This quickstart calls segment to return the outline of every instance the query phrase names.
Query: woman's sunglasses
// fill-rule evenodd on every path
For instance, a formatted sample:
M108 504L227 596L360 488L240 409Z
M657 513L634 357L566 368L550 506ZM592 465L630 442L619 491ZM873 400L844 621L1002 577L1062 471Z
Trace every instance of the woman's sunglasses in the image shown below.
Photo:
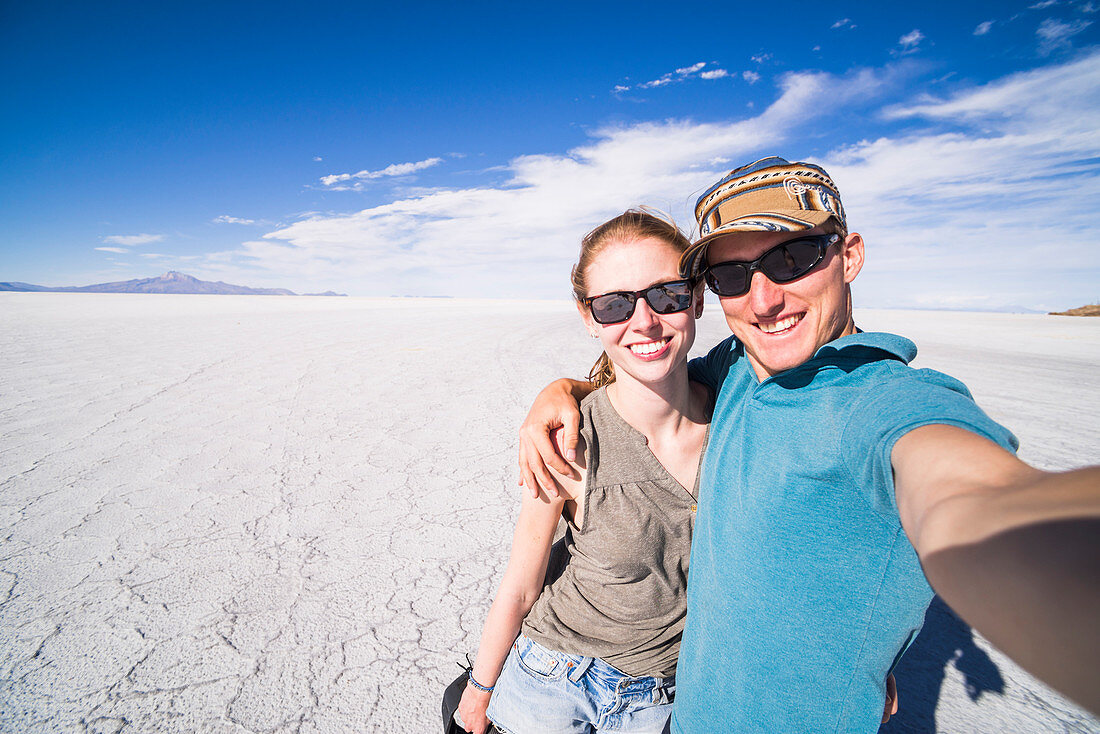
M710 289L720 296L727 297L741 296L749 291L753 273L758 270L775 283L782 284L795 280L810 272L821 262L828 246L842 239L837 233L797 238L780 244L770 249L752 262L730 261L709 265L703 274Z
M627 291L613 292L591 297L586 297L582 301L589 309L595 321L601 324L614 324L629 320L633 314L639 297L644 298L649 307L657 314L665 315L684 311L692 305L694 284L693 280L677 280L654 285L638 291L631 292Z

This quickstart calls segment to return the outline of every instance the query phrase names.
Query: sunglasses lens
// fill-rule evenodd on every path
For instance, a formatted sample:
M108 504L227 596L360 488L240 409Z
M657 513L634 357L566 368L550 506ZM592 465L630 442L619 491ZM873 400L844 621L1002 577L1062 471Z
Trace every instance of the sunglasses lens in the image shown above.
M708 268L705 274L706 281L711 290L720 296L737 296L747 292L749 284L746 266L738 263L720 263Z
M677 281L652 287L645 292L645 297L648 304L656 313L664 315L682 311L690 307L692 300L692 289L690 284L684 281Z
M815 240L804 239L789 242L766 253L760 262L760 269L773 281L777 283L784 283L796 279L810 271L821 258L821 250Z
M633 298L624 294L612 293L596 297L590 302L590 309L593 317L598 323L605 324L617 323L629 319L633 312L635 302Z

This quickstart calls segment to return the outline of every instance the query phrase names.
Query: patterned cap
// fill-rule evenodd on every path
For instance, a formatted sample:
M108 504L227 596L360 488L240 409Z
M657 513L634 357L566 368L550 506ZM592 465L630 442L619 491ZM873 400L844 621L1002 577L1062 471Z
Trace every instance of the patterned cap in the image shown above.
M695 213L701 237L681 256L680 269L683 276L695 276L700 272L707 244L716 237L733 232L760 231L804 231L823 224L833 218L846 231L846 219L838 190L826 171L815 165L799 162L792 163L782 158L771 156L733 170L696 200Z

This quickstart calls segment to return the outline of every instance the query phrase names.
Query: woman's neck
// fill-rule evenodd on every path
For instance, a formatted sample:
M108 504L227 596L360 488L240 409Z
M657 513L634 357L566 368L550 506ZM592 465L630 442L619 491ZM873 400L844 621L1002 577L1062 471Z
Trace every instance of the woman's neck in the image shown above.
M657 437L677 432L687 423L701 424L706 422L705 400L690 387L686 363L660 383L642 383L622 371L607 388L607 395L616 411L629 424L644 435L651 437Z

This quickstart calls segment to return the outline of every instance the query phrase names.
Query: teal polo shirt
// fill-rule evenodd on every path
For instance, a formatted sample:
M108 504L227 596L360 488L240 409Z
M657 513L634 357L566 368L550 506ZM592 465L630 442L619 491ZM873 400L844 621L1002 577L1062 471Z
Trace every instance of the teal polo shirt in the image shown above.
M933 593L902 527L895 502L890 455L895 442L908 431L927 424L950 424L970 430L1014 452L1016 437L985 415L962 383L939 372L907 366L917 353L912 341L886 333L856 333L822 346L810 361L760 383L736 338L731 337L691 364L691 378L719 388L701 478L699 505L691 553L687 620L679 658L672 732L877 732L885 699L885 679L920 628Z

